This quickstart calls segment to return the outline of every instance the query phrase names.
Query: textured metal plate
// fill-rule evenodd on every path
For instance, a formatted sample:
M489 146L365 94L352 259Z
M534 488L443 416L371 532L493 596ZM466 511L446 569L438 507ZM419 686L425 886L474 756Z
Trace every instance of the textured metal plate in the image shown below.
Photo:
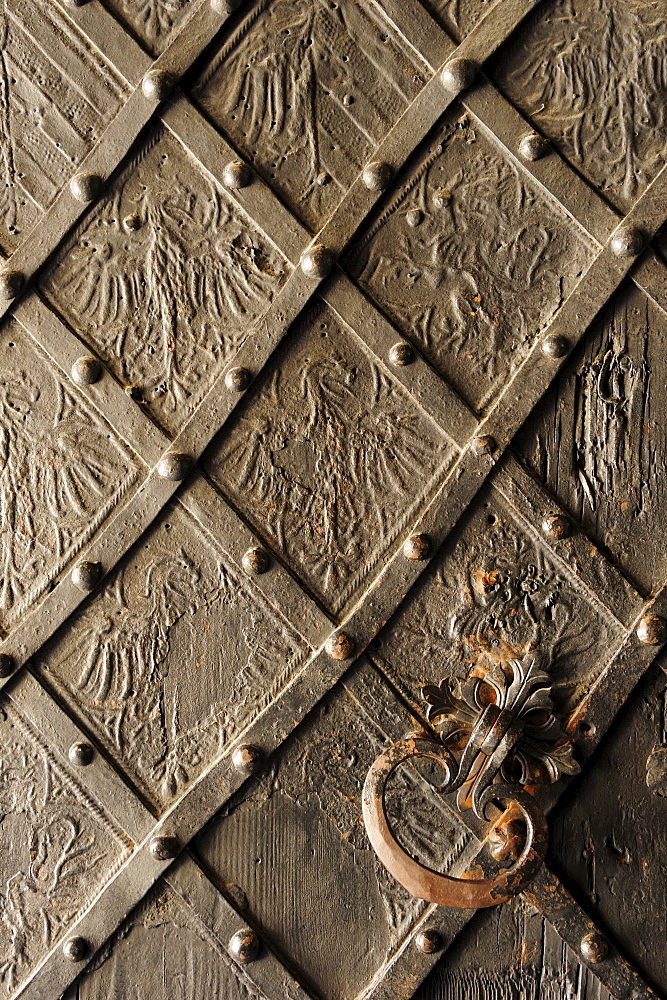
M650 664L667 636L666 566L660 539L664 456L664 336L667 311L664 2L581 0L256 0L238 5L230 0L6 0L0 11L0 290L0 719L3 731L0 825L0 995L25 1000L198 1000L219 995L260 1000L397 1000L419 991L423 1000L469 996L649 1000L651 982L663 989L664 873L660 855L666 783L663 674ZM483 917L414 900L382 869L364 833L360 797L366 771L383 747L425 723L419 683L456 676L508 649L541 657L583 771L560 802L561 784L539 793L552 828L552 860L515 904ZM388 804L401 843L416 857L459 874L485 870L484 829L459 815L423 767L396 774ZM639 681L618 728L604 735Z

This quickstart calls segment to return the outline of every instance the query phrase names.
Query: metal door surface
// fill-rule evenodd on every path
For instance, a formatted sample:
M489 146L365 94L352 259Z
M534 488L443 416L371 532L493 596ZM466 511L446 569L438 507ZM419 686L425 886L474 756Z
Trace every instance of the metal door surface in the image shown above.
M667 2L663 0L12 0L0 0L0 659L1 709L0 996L30 1000L302 1000L639 999L666 992L667 685L660 649L667 638L666 546L667 366ZM410 894L377 859L362 821L362 788L372 763L396 740L433 733L425 699L445 676L461 681L510 661L542 671L563 734L547 762L553 782L526 784L548 819L550 843L545 865L507 902L478 911L438 905ZM474 881L487 867L493 834L469 821L427 768L404 766L388 785L386 805L397 840L414 860Z

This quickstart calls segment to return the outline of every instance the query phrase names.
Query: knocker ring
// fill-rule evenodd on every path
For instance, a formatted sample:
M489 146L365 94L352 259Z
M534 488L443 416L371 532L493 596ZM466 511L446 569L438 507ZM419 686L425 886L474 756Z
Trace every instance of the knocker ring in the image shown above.
M548 842L547 822L534 797L523 788L557 780L561 773L576 773L579 769L572 755L572 742L564 735L552 709L550 677L529 657L501 661L480 676L472 676L463 684L445 679L437 686L425 686L422 692L428 704L427 718L440 739L416 736L398 741L375 760L368 773L363 790L363 816L369 840L382 864L412 895L447 907L480 909L506 901L529 885L543 862ZM499 831L498 859L515 855L512 865L492 878L458 878L437 872L414 859L395 839L386 811L385 796L388 779L399 765L417 758L428 758L444 771L443 795L456 791L459 810L471 809L478 819L494 821L491 829ZM487 813L494 802L505 807L493 817Z

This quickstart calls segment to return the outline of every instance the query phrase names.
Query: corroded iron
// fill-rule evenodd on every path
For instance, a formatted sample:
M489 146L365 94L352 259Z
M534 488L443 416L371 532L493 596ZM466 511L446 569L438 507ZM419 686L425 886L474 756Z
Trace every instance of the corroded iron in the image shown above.
M423 695L428 704L427 719L440 735L440 743L420 736L399 741L375 760L366 777L362 801L364 821L371 844L387 869L413 895L441 905L457 908L481 908L504 902L523 890L532 881L544 860L548 837L546 821L535 799L523 790L524 786L556 781L562 773L572 774L580 770L572 754L572 744L563 733L552 709L550 678L540 667L536 658L529 654L522 660L512 658L499 662L481 676L473 676L464 684L453 684L446 678L437 686L424 686ZM510 868L493 877L470 879L453 877L430 869L408 854L392 833L386 811L385 795L388 778L401 764L419 758L427 758L444 771L443 794L458 791L459 809L471 809L480 820L487 818L486 807L495 801L513 812L512 829L508 820L494 823L496 858L516 855ZM523 837L516 829L523 824Z

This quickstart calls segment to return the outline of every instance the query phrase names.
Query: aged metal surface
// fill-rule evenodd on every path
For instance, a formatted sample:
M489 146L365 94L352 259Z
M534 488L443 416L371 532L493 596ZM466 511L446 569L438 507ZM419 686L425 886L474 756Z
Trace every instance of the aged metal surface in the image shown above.
M437 962L419 997L649 997L651 984L664 991L664 829L667 777L663 672L650 666L666 637L667 599L662 523L665 453L665 26L665 0L250 0L6 0L0 6L0 676L3 741L0 824L0 991L5 997L142 1000L410 997ZM552 853L526 893L489 915L449 910L413 898L378 864L361 822L363 778L375 758L409 733L433 741L419 685L466 676L487 657L528 657L546 664L555 702L584 775L539 788L532 802L550 818ZM416 759L387 782L387 816L407 857L473 885L522 850L515 819L491 827L438 790L438 775Z

